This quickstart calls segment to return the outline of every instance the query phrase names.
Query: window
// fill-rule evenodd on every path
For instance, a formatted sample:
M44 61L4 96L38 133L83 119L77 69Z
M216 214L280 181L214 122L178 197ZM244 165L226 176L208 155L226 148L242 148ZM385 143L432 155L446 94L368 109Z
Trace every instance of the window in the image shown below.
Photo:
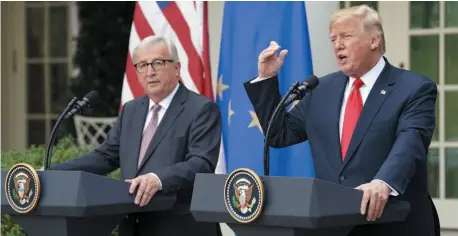
M442 199L458 199L458 65L458 22L457 18L458 12L458 2L409 2L410 18L409 26L410 58L411 70L429 77L438 84L438 100L436 104L436 129L430 149L428 162L429 166L429 187L432 197Z
M53 126L60 113L65 107L67 103L68 82L69 72L72 68L71 47L71 30L69 26L69 2L25 2L26 30L26 61L24 70L27 70L26 86L27 106L28 145L37 144L35 145L43 144L47 141Z

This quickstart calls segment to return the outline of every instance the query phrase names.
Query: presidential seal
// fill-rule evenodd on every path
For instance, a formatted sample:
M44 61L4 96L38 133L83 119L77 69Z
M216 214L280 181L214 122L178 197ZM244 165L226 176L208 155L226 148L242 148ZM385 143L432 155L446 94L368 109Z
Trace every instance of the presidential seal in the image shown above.
M228 211L235 220L242 223L250 223L260 216L263 209L264 202L264 190L262 181L254 171L245 168L241 168L233 171L228 177L225 184L224 192L225 204Z
M40 195L40 181L36 171L33 167L25 163L18 163L11 168L8 173L6 177L5 184L5 194L10 206L18 213L27 213L33 210L37 205L39 201Z

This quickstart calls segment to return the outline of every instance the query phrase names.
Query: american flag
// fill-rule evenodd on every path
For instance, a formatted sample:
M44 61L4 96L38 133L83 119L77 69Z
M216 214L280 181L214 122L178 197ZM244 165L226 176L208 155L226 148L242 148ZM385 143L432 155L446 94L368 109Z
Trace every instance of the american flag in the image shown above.
M181 79L184 85L189 89L197 93L202 94L213 100L214 100L212 85L209 55L208 23L207 14L207 2L201 1L182 1L178 2L170 1L138 1L136 3L129 41L129 51L127 57L126 66L123 83L121 102L121 106L132 99L145 95L144 90L138 82L132 59L134 49L142 39L152 35L161 35L173 41L177 48L181 64ZM225 173L225 167L224 155L220 155L220 161L218 162L217 173Z

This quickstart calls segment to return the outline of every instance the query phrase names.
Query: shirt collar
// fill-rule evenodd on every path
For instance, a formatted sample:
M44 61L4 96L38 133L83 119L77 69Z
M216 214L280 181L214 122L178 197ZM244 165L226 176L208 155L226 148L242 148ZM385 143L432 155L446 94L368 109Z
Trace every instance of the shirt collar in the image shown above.
M178 82L177 84L173 91L163 99L159 102L159 104L164 111L167 110L171 103L173 98L175 95L180 85ZM151 99L149 99L149 111L152 109L153 105L157 104Z
M377 79L381 73L386 63L382 56L376 65L369 71L361 77L359 78L364 82L364 86L371 88L372 88L375 83ZM350 77L349 78L350 85L353 85L353 83L356 78Z

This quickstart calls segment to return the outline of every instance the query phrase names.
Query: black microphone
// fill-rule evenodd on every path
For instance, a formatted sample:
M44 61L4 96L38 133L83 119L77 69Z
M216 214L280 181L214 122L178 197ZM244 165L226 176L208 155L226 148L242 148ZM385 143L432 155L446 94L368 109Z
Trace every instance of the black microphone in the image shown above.
M60 124L63 120L71 117L75 114L82 111L84 109L89 106L90 103L98 102L99 98L99 95L97 91L91 91L85 96L80 101L75 97L71 100L65 109L61 114L53 128L51 133L50 138L46 147L45 157L44 170L49 170L50 166L51 149L54 142L57 129Z
M54 144L55 135L57 128L61 122L64 118L64 116L73 106L78 101L77 97L74 97L69 103L65 109L61 114L53 128L52 132L51 133L50 139L49 139L46 147L45 156L44 170L48 170L49 168L49 161L51 153L51 149L53 142Z
M285 109L284 108L295 100L302 99L305 95L305 93L309 92L315 88L319 84L318 79L315 75L310 75L306 80L305 79L299 87L297 81L290 87L288 91L281 100L278 104L273 113L270 119L268 124L267 131L264 138L264 175L269 177L270 171L270 155L269 150L268 139L271 127L277 116L281 108Z
M79 101L75 104L76 106L69 112L65 115L64 119L68 119L75 115L76 114L82 112L85 108L89 107L91 103L93 104L98 102L99 100L99 95L97 91L91 91L83 97L83 99Z
M296 100L300 100L304 97L306 93L311 91L312 90L319 84L319 79L314 75L312 75L306 78L302 83L288 98L283 104L284 108L285 107L289 105Z

